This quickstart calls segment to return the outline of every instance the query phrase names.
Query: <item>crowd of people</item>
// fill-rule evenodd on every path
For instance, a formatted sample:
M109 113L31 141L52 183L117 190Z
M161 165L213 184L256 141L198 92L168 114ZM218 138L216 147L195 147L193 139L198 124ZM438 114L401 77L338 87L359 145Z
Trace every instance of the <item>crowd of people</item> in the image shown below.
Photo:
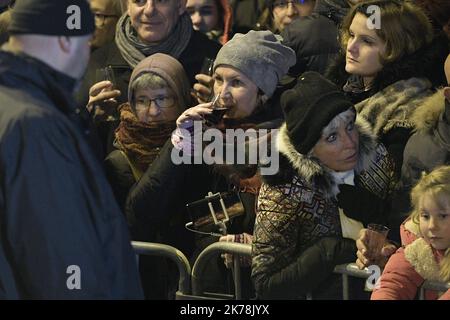
M372 293L366 290L364 282L354 278L351 284L353 299L414 300L424 280L450 282L450 9L448 0L269 0L263 1L203 0L0 0L0 141L0 299L174 299L178 273L171 261L158 257L135 258L131 240L172 245L189 258L191 266L205 247L219 241L251 244L251 258L240 258L243 299L342 299L342 282L333 271L336 265L354 263L361 269L375 265L384 270ZM233 255L227 252L207 265L202 282L205 291L230 294L235 288L231 280ZM378 250L373 251L373 223L390 229ZM426 291L425 298L450 300L450 289L445 292ZM204 208L198 204L206 197L221 199L217 208L212 201ZM217 223L228 211L231 220Z

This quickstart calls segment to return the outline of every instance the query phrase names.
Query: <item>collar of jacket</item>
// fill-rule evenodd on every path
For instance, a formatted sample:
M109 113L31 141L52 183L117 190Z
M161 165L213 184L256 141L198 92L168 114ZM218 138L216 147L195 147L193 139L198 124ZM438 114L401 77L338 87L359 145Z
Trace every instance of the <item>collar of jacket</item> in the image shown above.
M439 252L435 252L430 245L422 238L418 238L404 249L405 258L414 268L417 273L423 278L427 280L436 281L444 281L440 274L440 267L438 262L436 256L440 255Z
M43 99L47 98L51 100L56 107L66 114L74 112L75 107L73 101L73 95L77 81L70 77L52 68L43 62L37 59L22 53L13 53L5 51L0 51L0 65L2 72L13 76L18 83L12 83L15 80L10 80L13 87L18 88L23 88L37 99Z
M288 159L290 165L296 174L307 183L322 190L326 198L334 198L339 192L338 185L333 175L331 170L326 167L316 158L306 155L300 154L295 148L291 142L287 132L286 124L283 124L277 137L276 145L281 155ZM355 126L359 134L359 153L358 162L355 168L355 175L368 168L374 160L376 152L376 139L369 124L361 117L357 116Z

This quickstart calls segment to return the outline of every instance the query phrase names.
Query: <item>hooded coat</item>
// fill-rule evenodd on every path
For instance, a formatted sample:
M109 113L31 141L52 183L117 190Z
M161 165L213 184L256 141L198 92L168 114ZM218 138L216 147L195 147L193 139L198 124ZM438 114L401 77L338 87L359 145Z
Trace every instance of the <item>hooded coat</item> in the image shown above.
M298 153L288 137L286 126L282 126L276 143L280 152L280 169L277 175L265 178L258 199L258 208L254 233L252 257L252 274L258 298L297 298L309 292L318 297L331 298L324 294L324 281L330 276L335 265L354 261L356 249L354 241L350 239L343 239L337 199L339 188L336 180L329 169L315 159ZM392 177L392 166L382 145L377 145L367 123L357 117L356 128L359 133L359 158L355 171L355 185L366 190L382 199L387 197ZM354 215L344 210L345 214L351 218L365 223L372 222L373 217L364 217L363 213L373 204L369 202L362 205L357 211L360 215Z
M401 182L404 187L411 189L420 178L423 171L430 172L438 166L450 164L450 104L444 97L443 90L440 90L425 100L424 103L417 108L412 116L412 121L414 124L414 133L408 141L405 148Z
M131 247L127 225L115 201L100 164L87 143L86 127L78 109L73 104L73 91L76 81L35 59L24 55L16 55L1 51L0 56L0 241L0 299L136 299L142 296L134 252ZM78 271L80 289L71 287Z
M435 168L441 165L450 165L450 105L446 100L442 90L438 90L435 94L431 95L420 104L411 116L411 121L414 126L414 133L407 142L404 151L400 182L393 198L392 207L391 226L399 226L410 213L411 209L410 204L410 192L413 186L417 183L421 176L422 172L430 172Z

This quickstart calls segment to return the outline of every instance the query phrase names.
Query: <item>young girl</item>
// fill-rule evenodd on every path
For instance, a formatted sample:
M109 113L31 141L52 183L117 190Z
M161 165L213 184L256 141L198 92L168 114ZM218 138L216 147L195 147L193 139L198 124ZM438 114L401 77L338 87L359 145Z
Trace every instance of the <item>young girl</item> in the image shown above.
M413 207L413 211L409 219L404 225L403 235L402 239L410 243L396 252L389 260L380 279L380 287L373 292L371 298L373 300L410 300L416 297L418 289L425 280L450 282L450 166L443 166L437 168L429 174L424 176L413 189L411 193L411 199ZM425 299L435 299L450 300L450 288L446 293L431 291L425 292ZM411 242L414 234L418 237Z

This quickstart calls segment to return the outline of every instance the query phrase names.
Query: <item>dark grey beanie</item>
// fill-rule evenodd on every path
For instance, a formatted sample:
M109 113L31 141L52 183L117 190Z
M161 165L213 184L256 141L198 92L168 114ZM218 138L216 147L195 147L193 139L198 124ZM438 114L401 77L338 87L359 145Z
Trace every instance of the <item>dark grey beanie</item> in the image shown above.
M91 34L95 31L95 21L88 2L85 0L17 0L15 5L11 13L11 22L8 28L9 34L30 34L60 36L79 36Z
M228 65L240 71L250 79L269 97L271 97L276 88L277 83L287 72L290 67L295 64L296 60L295 52L290 48L281 43L282 38L269 31L255 31L251 30L246 34L237 34L221 48L217 55L214 65L214 70L221 65Z

